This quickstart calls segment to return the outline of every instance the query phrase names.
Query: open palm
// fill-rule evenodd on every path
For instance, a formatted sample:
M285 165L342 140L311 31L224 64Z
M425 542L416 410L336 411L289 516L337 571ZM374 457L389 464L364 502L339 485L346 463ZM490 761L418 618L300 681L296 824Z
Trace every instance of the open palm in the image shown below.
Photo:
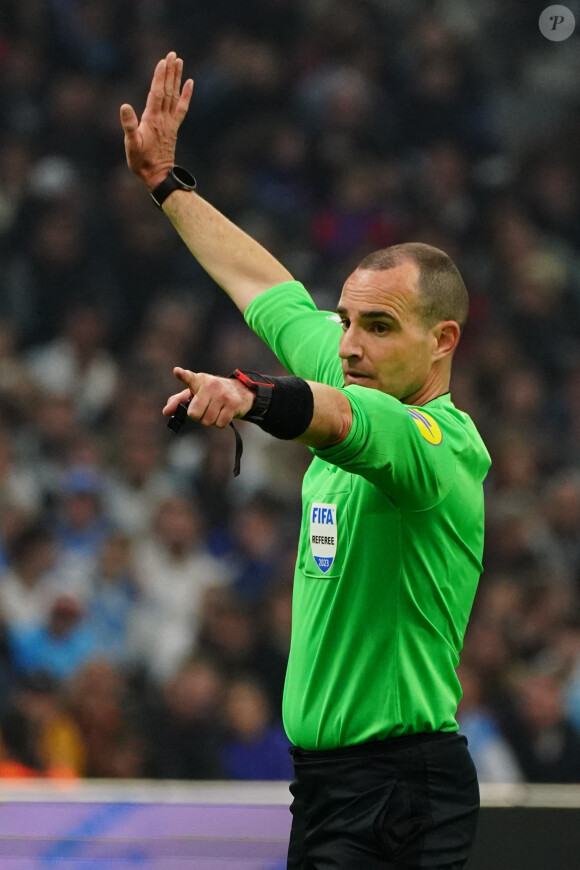
M128 166L151 190L164 179L174 164L177 132L188 111L193 89L193 79L188 79L181 89L183 62L174 52L169 52L167 56L158 63L154 72L145 108L140 121L131 105L124 103L119 111L125 136L124 141Z

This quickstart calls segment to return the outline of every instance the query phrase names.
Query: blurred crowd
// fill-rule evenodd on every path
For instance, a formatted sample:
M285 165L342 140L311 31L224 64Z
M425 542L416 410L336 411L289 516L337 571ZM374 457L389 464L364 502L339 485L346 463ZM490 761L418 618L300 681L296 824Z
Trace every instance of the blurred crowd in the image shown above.
M456 359L452 393L456 405L472 415L490 449L485 565L459 672L465 694L458 715L483 781L580 782L580 58L576 37L551 43L538 30L539 6L520 0L469 4L456 0L212 0L2 0L0 24L0 776L288 779L291 771L279 712L290 632L293 562L300 518L300 480L310 458L305 448L275 441L243 422L242 475L233 477L234 433L189 426L174 437L160 411L174 387L174 364L225 375L238 366L278 373L279 365L190 255L126 167L117 107L128 100L141 112L155 63L172 48L184 58L186 75L196 79L193 103L180 135L177 159L198 177L198 191L269 248L309 288L320 307L334 309L345 276L368 251L410 239L436 244L455 258L471 294L471 317Z

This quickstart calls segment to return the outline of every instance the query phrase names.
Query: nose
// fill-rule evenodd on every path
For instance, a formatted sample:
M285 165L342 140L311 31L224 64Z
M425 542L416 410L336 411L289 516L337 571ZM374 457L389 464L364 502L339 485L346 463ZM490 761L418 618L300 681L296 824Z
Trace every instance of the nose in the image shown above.
M355 358L360 359L363 355L363 350L360 342L357 338L356 333L350 325L342 334L339 346L339 355L341 359Z

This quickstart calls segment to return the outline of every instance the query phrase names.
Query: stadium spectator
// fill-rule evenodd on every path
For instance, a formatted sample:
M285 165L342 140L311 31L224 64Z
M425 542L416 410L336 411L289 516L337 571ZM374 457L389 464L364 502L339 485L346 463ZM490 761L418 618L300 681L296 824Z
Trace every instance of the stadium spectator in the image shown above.
M253 497L241 503L232 525L232 534L229 547L223 555L229 567L231 588L240 602L250 607L254 606L273 584L287 553L284 538L283 511L281 505L266 493L256 493Z
M57 337L30 352L27 362L31 379L38 389L54 394L70 396L75 402L77 419L84 425L91 426L103 419L106 415L112 402L118 375L118 365L106 348L107 326L106 315L94 305L78 302L66 310L63 323L58 331Z
M42 503L42 493L32 469L26 467L24 463L18 458L16 445L13 440L9 431L0 425L0 505L19 509L30 517L40 514Z
M555 540L555 545L561 553L567 575L572 579L578 592L580 589L580 477L577 468L573 467L561 471L547 480L543 495L543 510L549 529Z
M268 589L260 602L258 614L259 647L260 653L254 667L253 671L268 698L272 715L277 718L282 707L283 687L290 645L292 614L292 575L293 563L289 558L285 576L280 573L280 579Z
M212 663L210 659L197 658L185 664L164 684L157 702L153 704L149 712L147 732L149 739L149 752L148 767L150 775L155 778L174 779L202 779L207 780L224 778L225 774L220 751L224 727L221 713L224 688L224 680L219 670Z
M27 677L38 672L44 672L58 681L69 680L87 662L96 657L97 651L97 640L86 620L82 607L76 599L69 595L58 595L50 606L48 617L39 624L29 625L11 625L9 635L9 640L15 665L21 675Z
M290 745L279 720L273 721L266 696L261 687L250 680L238 679L230 684L226 692L225 705L225 726L226 732L222 752L225 778L236 780L283 780L290 781L292 777L292 766L289 754Z
M158 433L150 431L126 432L120 437L109 467L109 480L104 496L106 503L106 510L116 528L120 529L133 538L144 535L152 523L154 515L161 500L173 494L176 488L174 477L167 467L166 456Z
M477 672L462 663L457 670L463 692L458 711L458 722L462 733L467 737L470 751L475 764L480 782L498 782L502 783L521 782L522 775L510 745L502 736L500 724L494 716L492 711L483 703L481 680Z
M203 538L201 509L190 500L180 496L169 496L159 503L149 533L139 540L135 550L134 570L139 594L134 608L131 642L133 655L151 677L162 681L171 677L194 649L200 628L199 623L204 597L210 589L226 584L229 579L224 565L207 551ZM155 636L155 644L150 643Z
M66 470L60 482L57 504L55 506L55 519L54 530L60 552L64 558L78 564L78 569L86 577L95 566L98 553L103 542L111 529L111 522L105 511L103 500L106 483L103 475L94 467L75 464Z
M513 707L504 716L503 729L527 781L553 783L577 783L580 779L580 734L566 715L563 704L562 681L556 672L528 669L517 676Z
M245 673L253 673L261 657L262 652L259 645L260 640L256 618L245 602L239 600L230 588L216 588L208 591L204 601L197 646L199 652L217 664L222 672L230 679L234 679Z
M84 774L84 746L79 729L67 708L66 693L66 686L45 673L39 672L32 674L24 680L15 697L16 706L25 714L32 726L37 754L42 765L52 776L62 778L78 778Z
M8 426L10 430L17 429L30 419L32 409L30 400L37 392L31 379L19 346L19 337L16 327L11 321L0 314L0 408L2 424Z
M93 634L95 641L95 657L116 663L119 667L131 665L130 632L131 615L139 593L135 576L131 546L131 538L124 534L116 532L110 535L103 543L99 556L97 565L91 577L85 602L87 627Z
M53 568L58 554L55 539L48 527L36 521L23 526L14 536L9 545L8 555L9 561L8 566L0 577L0 610L8 626L36 626L43 622L47 615L54 592L51 582Z
M88 777L138 777L144 775L147 749L142 737L146 723L142 705L132 692L127 675L111 663L92 660L80 668L66 687L67 697L70 713L79 730L84 745L84 775Z

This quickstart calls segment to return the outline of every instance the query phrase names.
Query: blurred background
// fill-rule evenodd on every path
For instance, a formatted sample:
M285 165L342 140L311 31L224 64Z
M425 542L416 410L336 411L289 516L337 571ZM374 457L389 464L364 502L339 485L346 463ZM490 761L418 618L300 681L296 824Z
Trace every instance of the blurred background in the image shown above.
M544 4L512 0L470 4L455 0L212 0L1 0L0 28L0 776L284 780L292 775L279 711L290 630L292 572L300 517L300 482L310 456L304 448L275 441L245 423L242 475L233 479L233 433L192 427L173 437L160 413L174 387L173 364L225 375L237 366L275 372L279 366L220 290L207 278L126 167L117 108L127 100L141 113L155 63L171 49L178 51L197 86L179 141L178 160L198 177L198 191L271 250L307 286L321 307L334 309L345 277L366 253L391 244L417 239L446 249L461 270L471 295L471 317L456 359L452 393L456 405L472 415L493 456L487 494L485 567L459 670L465 694L458 714L483 782L579 782L580 768L580 59L577 33L562 43L546 40L537 27ZM568 4L580 21L580 3Z

